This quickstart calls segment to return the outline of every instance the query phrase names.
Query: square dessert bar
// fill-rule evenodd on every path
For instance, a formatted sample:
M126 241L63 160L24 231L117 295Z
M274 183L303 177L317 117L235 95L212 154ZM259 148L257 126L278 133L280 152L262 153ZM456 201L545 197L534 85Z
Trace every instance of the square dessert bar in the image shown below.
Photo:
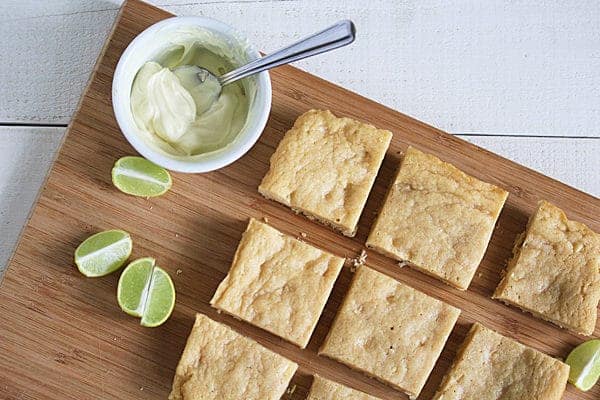
M172 389L168 400L216 400L233 399L256 400L280 400L297 368L297 364L265 348L252 340L245 337L226 326L216 322L204 315L197 314L195 322L176 370Z
M346 236L355 236L358 221L376 176L392 137L392 133L348 118L338 118L329 111L310 110L299 117L292 128L285 135L270 160L270 169L263 179L258 189L261 194L267 198L272 199L338 230Z
M494 297L577 333L590 335L594 332L597 316L597 309L600 298L600 236L582 223L568 220L564 212L557 207L545 201L541 201L538 205L537 211L531 216L525 234L518 239L504 277L494 293Z
M444 378L433 400L495 400L499 399L512 400L560 400L565 389L569 373L569 366L560 361L499 334L476 323L469 332L451 368Z
M405 392L412 397L418 396L438 357L459 315L460 310L424 294L383 274L362 265L356 272L347 295L318 354L327 356Z
M315 374L308 396L306 400L379 400L379 398L369 395L365 393L348 387L343 385L323 378Z
M409 147L405 154L395 180L388 193L383 206L367 240L367 246L385 255L408 263L416 269L433 276L461 290L467 289L485 252L497 219L508 195L506 191L467 175L452 165L444 162L434 156Z
M211 301L211 305L225 312L277 335L303 348L307 345L339 273L344 263L344 259L330 254L284 234L273 228L254 219L250 219L248 226L241 239L228 274L218 287Z

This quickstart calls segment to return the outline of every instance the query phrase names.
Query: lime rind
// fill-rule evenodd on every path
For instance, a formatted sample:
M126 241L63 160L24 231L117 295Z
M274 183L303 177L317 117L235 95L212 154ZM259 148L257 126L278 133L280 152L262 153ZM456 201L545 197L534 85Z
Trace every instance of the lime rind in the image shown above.
M570 367L569 382L582 391L589 391L596 383L600 376L600 339L594 339L585 342L573 349L565 361Z
M149 257L133 261L127 266L121 275L117 289L117 300L122 310L130 315L141 318L140 325L147 327L156 327L163 324L170 316L175 306L175 287L168 273L163 269L155 265L155 259Z
M172 179L168 171L161 167L141 157L131 156L126 156L117 160L111 172L111 176L113 185L126 194L142 197L154 197L159 196L167 192L172 187Z
M124 265L131 254L133 244L129 233L121 230L108 230L94 234L83 241L76 249L74 255L74 261L79 271L87 277L99 277L107 275L117 270Z

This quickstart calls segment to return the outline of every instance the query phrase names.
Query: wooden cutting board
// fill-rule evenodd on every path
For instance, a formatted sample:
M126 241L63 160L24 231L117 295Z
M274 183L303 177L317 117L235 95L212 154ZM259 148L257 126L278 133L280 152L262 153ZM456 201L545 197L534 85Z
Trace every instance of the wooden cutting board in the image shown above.
M385 399L406 398L402 394L329 359L317 356L317 350L326 334L352 277L349 268L344 268L307 349L302 350L252 326L216 312L209 306L209 299L225 275L249 217L268 217L270 224L291 235L308 234L305 240L340 256L353 257L359 254L400 158L399 153L410 144L447 160L470 174L511 191L482 264L468 291L460 292L410 268L399 268L394 261L369 251L367 265L464 310L420 398L430 399L472 322L477 320L501 333L561 359L584 339L490 299L517 235L525 229L526 221L539 199L546 199L565 209L568 215L600 232L600 200L290 66L273 70L273 106L268 125L259 142L239 161L219 171L200 175L173 174L174 188L161 198L139 199L120 193L111 185L110 170L116 158L135 153L119 131L111 108L111 83L114 68L123 50L140 31L171 14L136 0L124 4L59 153L17 247L0 289L0 399L165 399L169 392L173 374L196 311L203 312L295 361L301 366L292 383L298 387L287 399L304 399L311 381L310 374L317 373ZM363 120L394 132L394 137L362 217L356 238L346 238L291 212L279 204L261 198L256 189L267 169L269 157L297 116L311 108L331 109L334 113ZM136 320L120 311L115 297L118 274L90 280L79 274L72 261L75 247L90 234L110 228L120 228L131 232L134 242L133 257L152 256L172 274L177 290L177 305L169 322L156 329L141 328ZM599 399L600 386L585 394L569 386L564 399Z

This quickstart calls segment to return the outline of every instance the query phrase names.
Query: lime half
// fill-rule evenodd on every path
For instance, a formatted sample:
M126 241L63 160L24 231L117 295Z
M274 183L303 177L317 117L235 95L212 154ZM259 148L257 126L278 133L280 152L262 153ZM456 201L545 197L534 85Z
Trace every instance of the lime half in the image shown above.
M172 184L172 180L168 171L141 157L129 156L118 159L112 170L112 183L121 191L131 195L143 197L153 197L162 195L169 190Z
M108 230L92 235L79 245L75 251L74 258L75 263L82 274L88 277L97 277L104 276L113 272L120 268L126 261L130 255L132 250L132 241L130 236L127 232L120 230Z
M570 367L569 382L582 391L588 391L595 385L600 375L600 339L594 339L585 342L573 349L565 361Z
M161 268L155 265L155 259L147 257L136 260L129 264L122 273L118 283L117 294L118 303L122 310L131 315L141 318L141 325L149 327L155 327L164 323L172 313L175 303L175 290L174 285L168 273Z

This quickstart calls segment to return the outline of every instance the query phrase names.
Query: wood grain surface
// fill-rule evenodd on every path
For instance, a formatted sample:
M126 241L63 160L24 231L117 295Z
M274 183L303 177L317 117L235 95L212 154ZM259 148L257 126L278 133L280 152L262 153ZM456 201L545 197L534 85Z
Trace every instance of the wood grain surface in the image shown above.
M410 144L447 160L474 176L508 189L510 195L483 261L468 291L462 293L410 268L399 268L394 261L369 251L367 265L464 310L420 398L430 399L473 320L544 352L562 359L582 338L490 299L517 234L521 233L538 199L547 199L564 209L570 217L588 224L593 229L600 232L600 200L294 68L286 66L273 71L273 106L268 125L259 142L241 160L217 172L199 175L173 174L174 188L162 197L151 199L134 198L118 192L110 183L110 170L116 158L135 153L122 136L114 120L110 95L112 74L119 57L129 42L143 29L170 14L135 0L126 2L76 114L7 271L0 290L0 399L165 399L186 338L198 310L226 324L300 364L300 369L293 380L296 390L285 398L304 399L314 372L385 399L406 398L397 391L316 354L347 289L352 273L344 268L306 351L247 324L216 312L208 306L212 294L225 275L249 217L268 217L270 224L291 235L307 234L306 241L340 256L353 257L359 254L400 158L400 152ZM268 160L282 136L298 115L310 108L330 108L334 113L364 120L391 131L395 134L354 238L345 238L259 195L256 188L268 168ZM86 279L79 274L72 261L74 248L91 233L110 228L123 228L131 233L135 244L132 257L153 256L173 277L178 297L173 317L163 326L155 329L142 328L135 319L119 311L115 296L118 274L99 279ZM599 386L586 394L569 387L564 399L598 399L600 392ZM598 324L594 336L600 335Z

